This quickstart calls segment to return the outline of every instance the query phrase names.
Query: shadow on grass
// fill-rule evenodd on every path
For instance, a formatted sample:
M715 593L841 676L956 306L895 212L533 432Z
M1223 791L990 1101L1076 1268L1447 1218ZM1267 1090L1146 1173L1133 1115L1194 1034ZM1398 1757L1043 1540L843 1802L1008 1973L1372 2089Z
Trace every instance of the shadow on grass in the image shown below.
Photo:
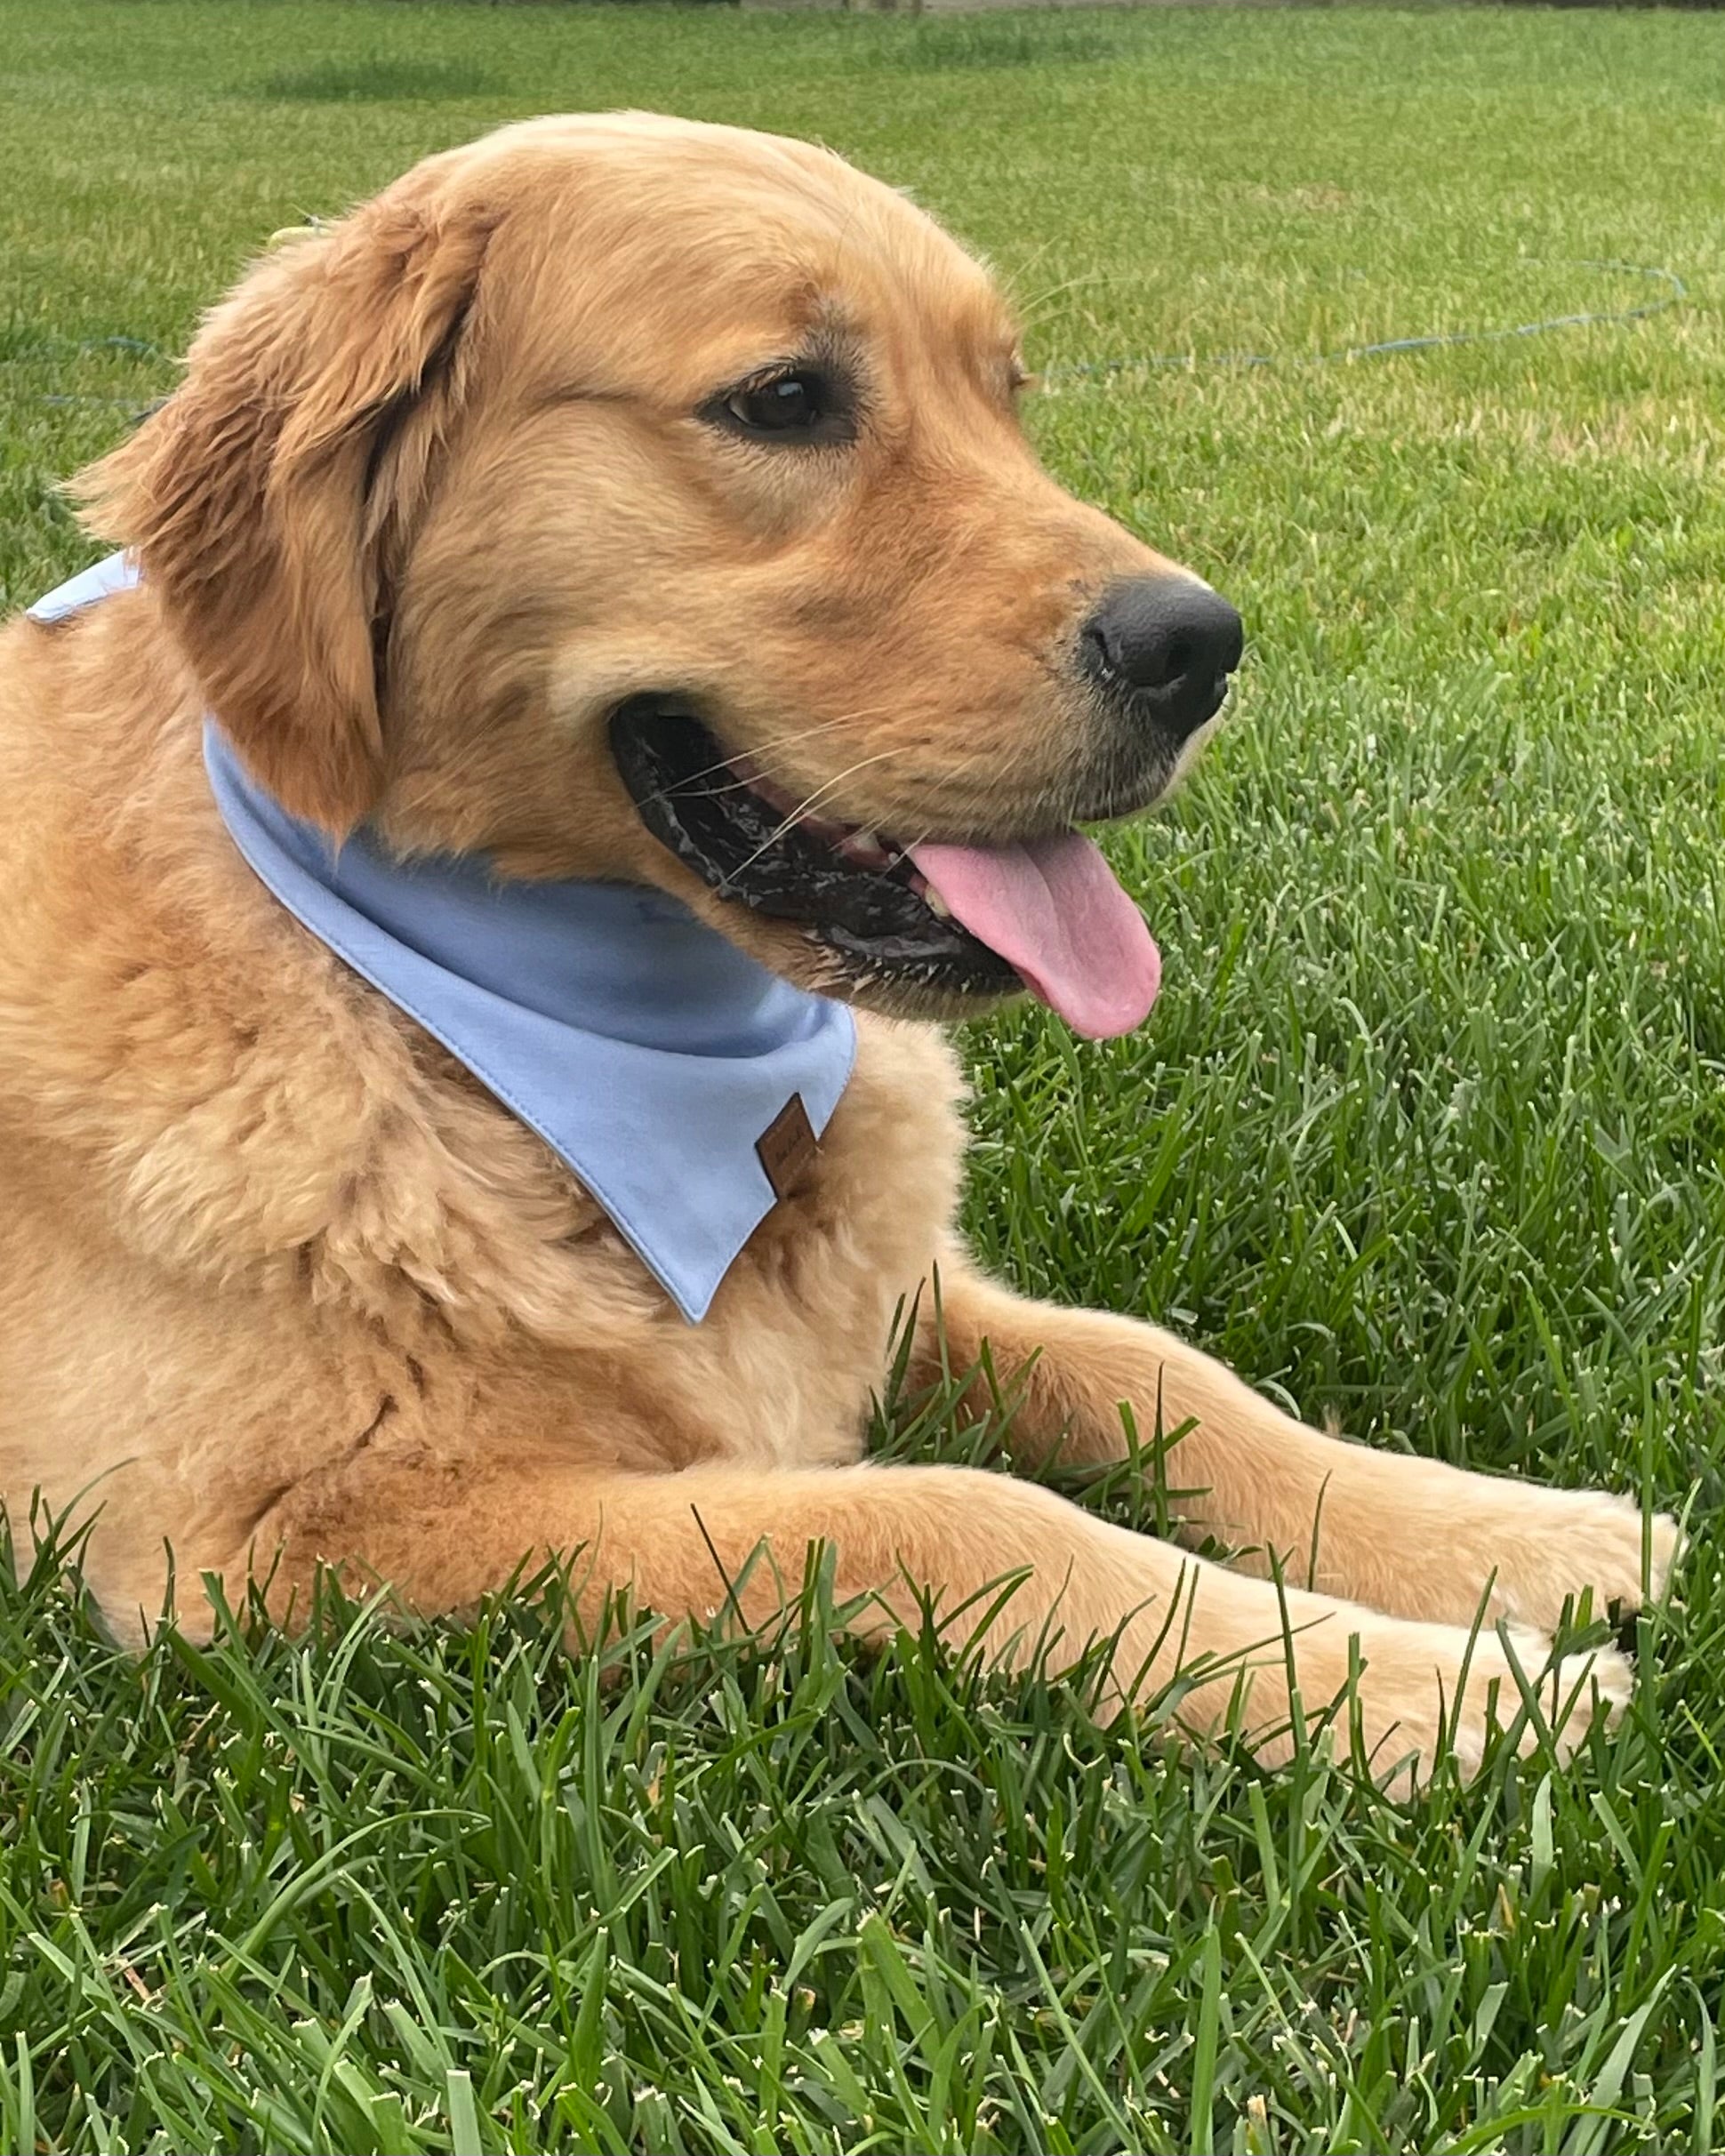
M279 70L244 93L286 102L381 102L399 100L416 101L470 99L496 91L499 79L490 71L466 62L378 56L357 60L325 60L303 68Z
M937 72L951 69L1023 68L1062 63L1083 63L1110 59L1121 51L1126 42L1119 32L1090 25L1051 25L993 20L986 19L919 22L909 36L882 42L874 56L875 64L884 68L916 72Z

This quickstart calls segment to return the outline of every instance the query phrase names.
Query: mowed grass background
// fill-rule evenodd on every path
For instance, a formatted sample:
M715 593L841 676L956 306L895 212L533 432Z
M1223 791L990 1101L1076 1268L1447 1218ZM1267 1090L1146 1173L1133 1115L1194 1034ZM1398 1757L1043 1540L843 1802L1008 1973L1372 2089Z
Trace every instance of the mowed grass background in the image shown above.
M1051 381L1031 421L1055 471L1239 600L1253 637L1233 721L1179 803L1116 846L1163 942L1168 988L1139 1038L1083 1048L1035 1014L977 1031L971 1230L985 1256L1029 1290L1169 1318L1312 1417L1333 1412L1367 1442L1695 1506L1679 1606L1642 1624L1640 1697L1620 1733L1563 1771L1537 1758L1400 1812L1320 1759L1280 1774L1164 1749L1153 1727L1099 1732L1073 1687L982 1682L914 1639L871 1664L809 1621L764 1648L724 1640L672 1663L634 1634L598 1669L567 1665L541 1622L501 1609L474 1628L391 1634L352 1612L314 1645L246 1636L118 1658L50 1566L0 1594L0 2144L9 2150L1616 2150L1721 2145L1715 2027L1725 1970L1725 1600L1715 1550L1725 1255L1721 723L1725 720L1725 17L1157 12L929 21L657 12L7 1L0 96L0 589L19 605L89 556L54 488L167 387L197 313L273 228L367 193L422 153L541 109L640 104L819 136L917 194L1001 267ZM1373 340L1645 304L1665 288L1609 262L1677 271L1689 296L1657 319L1318 368L1304 357ZM881 1417L882 1449L968 1458L935 1404ZM1080 1494L1128 1520L1151 1508L1118 1483Z

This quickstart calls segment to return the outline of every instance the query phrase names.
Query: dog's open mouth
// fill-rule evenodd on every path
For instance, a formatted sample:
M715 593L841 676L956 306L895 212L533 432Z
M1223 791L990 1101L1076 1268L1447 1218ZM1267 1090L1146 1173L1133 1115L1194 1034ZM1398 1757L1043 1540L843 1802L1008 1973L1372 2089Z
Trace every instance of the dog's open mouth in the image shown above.
M704 725L649 697L622 705L611 722L613 757L646 829L721 897L798 926L833 953L854 979L951 1000L999 998L1028 988L1085 1036L1104 1038L1131 1030L1146 1016L1159 987L1159 956L1142 917L1091 840L1074 830L1013 846L981 846L921 839L910 843L825 818L761 773L745 757L727 755Z

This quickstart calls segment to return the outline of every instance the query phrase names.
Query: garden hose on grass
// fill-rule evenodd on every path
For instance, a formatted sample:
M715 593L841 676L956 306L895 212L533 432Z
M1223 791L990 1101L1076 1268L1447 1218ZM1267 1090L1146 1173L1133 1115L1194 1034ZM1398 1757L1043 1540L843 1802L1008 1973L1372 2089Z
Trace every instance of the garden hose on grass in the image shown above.
M1659 267L1620 262L1586 261L1576 266L1601 273L1636 277L1665 285L1664 295L1633 308L1607 311L1588 310L1502 327L1425 333L1346 347L1329 352L1295 356L1244 352L1202 357L1194 354L1153 354L1066 365L1045 370L1040 379L1050 385L1068 381L1100 381L1136 371L1179 369L1191 372L1283 366L1319 366L1450 347L1530 337L1574 327L1623 325L1651 318L1679 308L1688 298L1687 285L1675 272Z

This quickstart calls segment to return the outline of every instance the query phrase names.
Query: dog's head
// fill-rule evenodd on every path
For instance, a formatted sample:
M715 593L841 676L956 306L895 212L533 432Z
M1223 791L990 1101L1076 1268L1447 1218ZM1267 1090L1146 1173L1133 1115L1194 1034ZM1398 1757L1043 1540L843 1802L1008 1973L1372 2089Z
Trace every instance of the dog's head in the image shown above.
M959 1015L1028 982L1093 1032L1135 1022L1154 991L1154 949L1077 824L1133 812L1166 790L1220 707L1241 635L1227 604L1048 478L1024 442L1015 405L1023 381L1014 324L987 274L910 202L823 151L777 138L634 115L532 122L428 161L341 222L280 245L205 322L179 392L86 483L97 528L135 549L213 709L257 778L291 810L338 831L366 819L404 852L486 852L504 874L617 878L662 886L792 981L905 1014Z

